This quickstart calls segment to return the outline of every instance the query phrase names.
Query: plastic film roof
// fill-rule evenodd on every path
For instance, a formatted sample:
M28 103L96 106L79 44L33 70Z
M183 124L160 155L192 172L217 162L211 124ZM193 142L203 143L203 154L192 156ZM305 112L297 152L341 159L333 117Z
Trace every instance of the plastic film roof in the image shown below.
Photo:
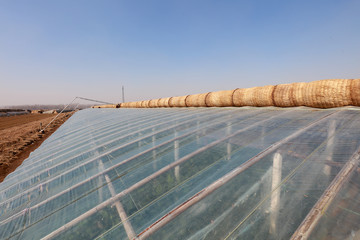
M77 112L49 138L14 172L10 174L0 186L0 239L291 239L357 239L360 235L360 172L359 168L360 116L358 110L343 108L330 110L261 108L173 108L169 109L90 109Z

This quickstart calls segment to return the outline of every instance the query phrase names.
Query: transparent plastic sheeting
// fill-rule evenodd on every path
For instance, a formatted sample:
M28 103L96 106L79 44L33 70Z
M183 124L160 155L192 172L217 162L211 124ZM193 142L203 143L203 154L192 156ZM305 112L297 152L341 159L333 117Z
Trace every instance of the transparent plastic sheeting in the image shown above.
M76 113L23 162L21 166L0 184L0 239L192 239L290 239L314 206L319 201L346 163L353 159L360 145L360 113L357 109L343 108L330 110L261 108L172 108L168 109L88 109ZM335 197L324 211L310 235L309 239L353 239L360 234L360 211L359 170L357 166Z

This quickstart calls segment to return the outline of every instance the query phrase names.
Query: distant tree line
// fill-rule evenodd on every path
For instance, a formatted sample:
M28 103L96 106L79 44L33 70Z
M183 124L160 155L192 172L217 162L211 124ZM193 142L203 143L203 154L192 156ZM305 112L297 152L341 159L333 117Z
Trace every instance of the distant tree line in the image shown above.
M13 111L13 112L17 111L36 110L52 110L54 109L61 110L67 105L63 104L53 105L41 104L37 104L35 105L23 105L9 106L5 106L1 108L0 109L2 112L8 112ZM92 106L94 104L82 104L76 105L78 104L75 104L68 106L67 110L71 110L88 108ZM2 111L4 110L6 110L6 111Z
M9 112L22 112L25 110L23 109L18 109L16 108L12 109L6 108L4 109L0 109L0 112L6 113Z

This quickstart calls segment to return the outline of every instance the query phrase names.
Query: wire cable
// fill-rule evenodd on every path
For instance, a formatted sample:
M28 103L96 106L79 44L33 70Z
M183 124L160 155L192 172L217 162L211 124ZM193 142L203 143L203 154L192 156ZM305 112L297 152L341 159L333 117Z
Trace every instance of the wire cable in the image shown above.
M114 103L110 103L106 102L93 99L86 98L82 97L75 97L74 99L61 110L60 113L57 114L44 128L39 131L42 133L44 133L45 130L57 117L67 108L77 99L81 99L83 100L95 102L99 103L108 104L112 104ZM76 104L78 105L74 108L76 108L79 104Z

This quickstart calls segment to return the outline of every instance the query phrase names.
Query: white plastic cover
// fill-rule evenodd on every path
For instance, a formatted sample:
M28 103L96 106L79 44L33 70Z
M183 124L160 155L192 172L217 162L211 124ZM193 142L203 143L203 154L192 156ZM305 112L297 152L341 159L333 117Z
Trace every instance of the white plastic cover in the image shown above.
M346 108L329 110L261 108L172 108L168 109L88 109L76 113L49 138L14 172L0 184L0 239L133 239L289 239L300 226L308 214L334 181L341 181L341 189L330 202L318 222L313 223L310 239L349 239L353 236L359 236L360 226L360 203L358 158L354 155L360 146L360 111ZM347 178L335 178L350 159L356 162L356 167Z

